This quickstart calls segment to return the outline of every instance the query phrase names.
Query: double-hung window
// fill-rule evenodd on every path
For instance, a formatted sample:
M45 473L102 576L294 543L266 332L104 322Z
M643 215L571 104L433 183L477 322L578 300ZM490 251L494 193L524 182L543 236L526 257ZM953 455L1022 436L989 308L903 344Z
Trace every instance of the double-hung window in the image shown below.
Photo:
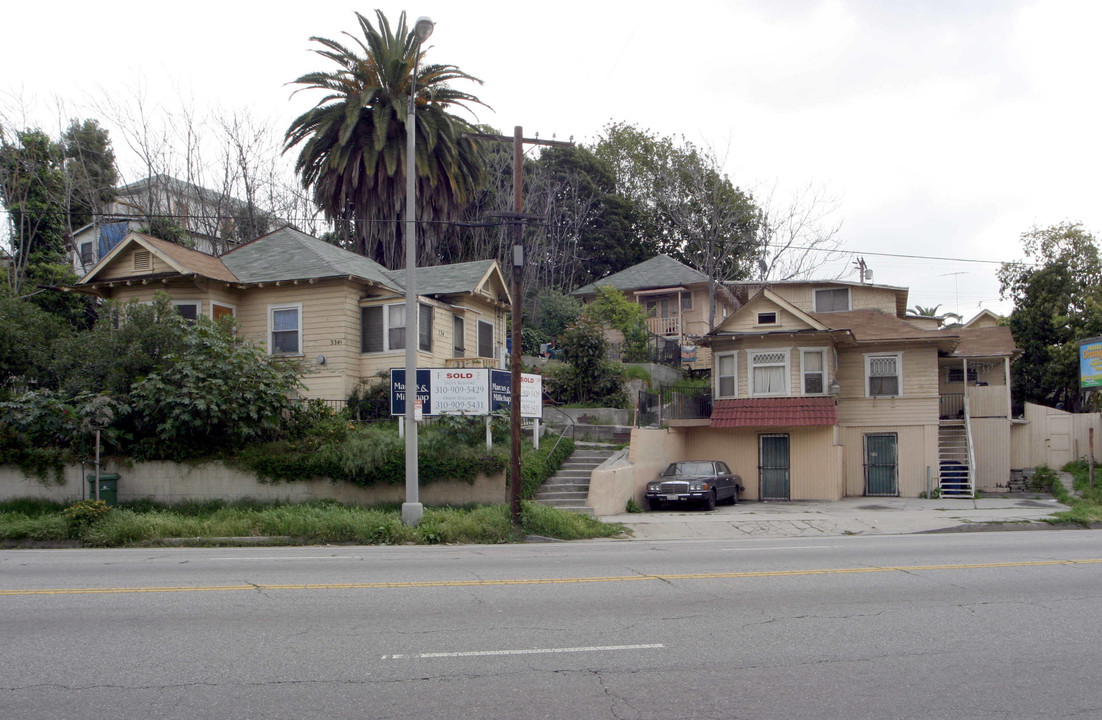
M173 300L172 303L179 315L190 322L195 323L200 314L200 309L201 303L197 300Z
M751 396L783 396L789 394L789 351L785 350L770 350L748 351L749 359L751 391Z
M86 242L80 244L79 250L80 254L80 261L83 268L88 269L94 264L93 247L93 242Z
M404 302L395 304L370 306L361 308L361 353L396 351L405 349L406 327L406 315ZM433 311L430 306L419 304L418 348L424 351L431 351L431 344L433 329Z
M735 353L721 353L716 355L716 397L721 398L735 398L737 393L737 362Z
M301 303L281 305L272 305L268 306L269 324L270 352L274 355L302 355L302 327L301 318L302 308Z
M865 356L865 363L867 383L867 397L902 397L902 353L896 353L892 354L870 354Z
M821 395L826 393L826 352L822 349L801 349L801 363L802 389L803 395Z

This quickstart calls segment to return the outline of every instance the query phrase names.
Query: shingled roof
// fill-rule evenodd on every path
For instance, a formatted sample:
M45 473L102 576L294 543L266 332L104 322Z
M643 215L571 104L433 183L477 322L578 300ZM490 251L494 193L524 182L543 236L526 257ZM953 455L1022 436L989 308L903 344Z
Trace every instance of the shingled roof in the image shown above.
M707 275L684 264L667 255L659 255L572 291L571 295L580 296L596 294L598 287L609 286L625 291L676 286L691 285L710 282Z
M858 342L869 342L881 340L937 340L942 339L951 340L956 338L956 331L948 331L937 333L919 328L893 315L877 310L869 309L827 313L809 313L808 315L832 330L848 330Z
M157 252L166 256L182 269L187 272L214 279L230 282L237 282L237 277L219 259L210 255L184 247L176 243L160 239L149 235L138 233L132 234Z
M420 267L416 268L417 294L424 296L437 296L471 292L477 289L485 276L496 265L494 260L484 260L438 266ZM405 270L387 270L386 275L395 286L405 289Z
M286 226L221 255L220 259L242 282L249 283L330 278L344 276L354 276L396 290L400 290L387 275L384 267L371 259L348 251Z
M959 336L960 340L952 355L956 357L978 357L1013 356L1021 353L1016 345L1009 327L1001 326L994 327L977 327L969 328L965 327L939 331L939 333L949 333Z
M753 427L833 426L837 424L836 404L832 397L779 397L777 398L761 398L717 400L714 405L710 423L711 428Z

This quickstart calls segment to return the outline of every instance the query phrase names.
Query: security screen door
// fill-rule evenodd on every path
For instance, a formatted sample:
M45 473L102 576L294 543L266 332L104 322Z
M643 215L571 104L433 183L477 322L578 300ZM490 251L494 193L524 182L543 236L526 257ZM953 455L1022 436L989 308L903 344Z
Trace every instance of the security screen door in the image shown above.
M761 500L790 500L790 465L789 436L785 434L764 434L759 436L760 444L760 460Z
M894 432L889 434L865 434L865 476L866 482L865 495L870 496L898 496L897 477L898 459L897 436Z

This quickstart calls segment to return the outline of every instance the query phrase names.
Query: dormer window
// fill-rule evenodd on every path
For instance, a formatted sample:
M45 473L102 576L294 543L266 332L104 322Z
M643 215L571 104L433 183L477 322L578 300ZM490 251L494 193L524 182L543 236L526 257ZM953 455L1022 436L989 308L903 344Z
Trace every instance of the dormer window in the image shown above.
M849 311L851 309L849 288L830 288L832 289L814 290L814 304L816 313L839 312Z
M775 325L778 321L777 312L759 312L757 315L757 325Z

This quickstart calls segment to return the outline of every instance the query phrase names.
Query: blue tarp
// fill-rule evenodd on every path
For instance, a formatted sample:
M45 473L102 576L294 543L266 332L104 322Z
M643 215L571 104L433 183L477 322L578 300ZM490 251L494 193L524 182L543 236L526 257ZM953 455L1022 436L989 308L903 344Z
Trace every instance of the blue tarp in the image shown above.
M98 257L102 258L121 242L128 232L129 224L126 221L101 225L98 244Z

